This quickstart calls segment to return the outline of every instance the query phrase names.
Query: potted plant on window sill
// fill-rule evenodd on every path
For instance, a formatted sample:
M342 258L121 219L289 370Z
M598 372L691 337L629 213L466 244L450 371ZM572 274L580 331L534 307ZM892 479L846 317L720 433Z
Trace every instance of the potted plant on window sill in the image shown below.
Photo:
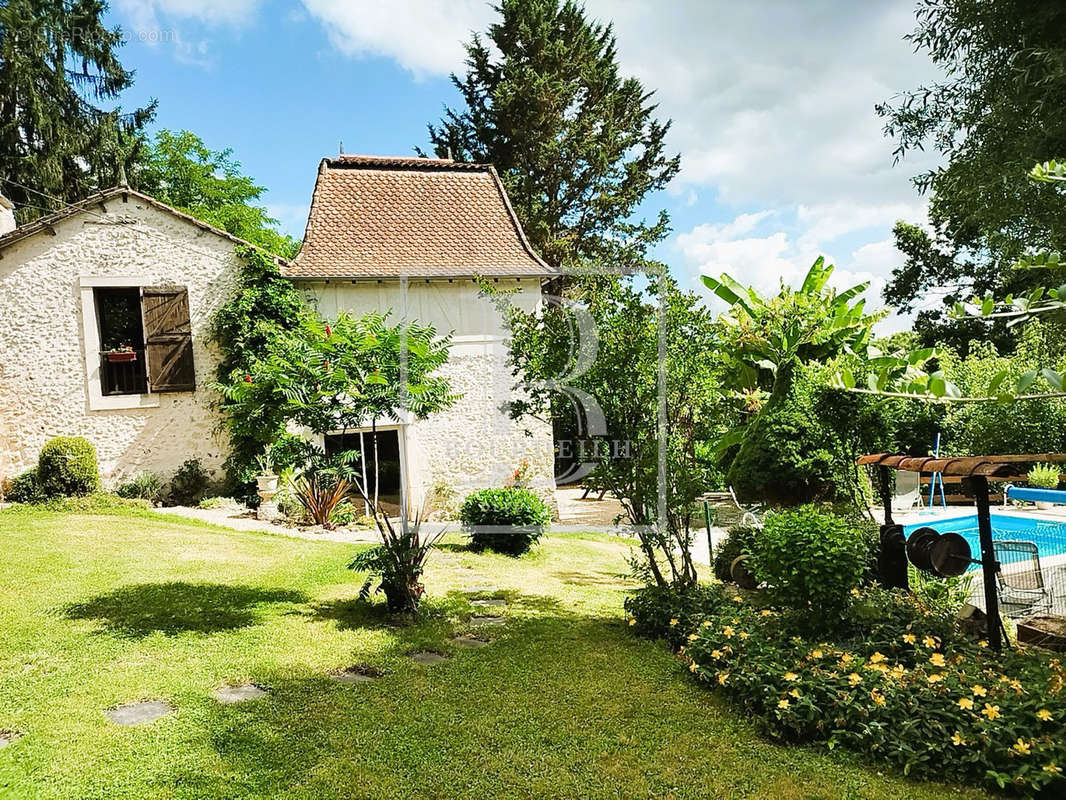
M137 352L130 346L126 345L110 350L104 352L104 356L107 362L112 363L124 363L135 362L137 359Z

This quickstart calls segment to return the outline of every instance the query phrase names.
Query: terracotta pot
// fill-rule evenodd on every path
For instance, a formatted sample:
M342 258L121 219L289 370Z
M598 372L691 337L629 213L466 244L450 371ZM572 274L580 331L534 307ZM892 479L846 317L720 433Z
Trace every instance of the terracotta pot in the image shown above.
M276 493L279 479L277 475L269 474L260 474L256 478L258 492L271 493Z
M135 362L137 359L137 353L134 351L111 351L105 353L105 359L110 363L124 363Z

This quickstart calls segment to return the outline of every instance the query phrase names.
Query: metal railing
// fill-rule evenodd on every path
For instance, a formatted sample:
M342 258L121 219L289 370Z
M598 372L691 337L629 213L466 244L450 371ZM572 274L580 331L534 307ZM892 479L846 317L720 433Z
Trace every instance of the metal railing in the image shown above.
M147 384L145 358L145 352L143 348L132 350L133 360L115 360L114 356L106 352L100 352L100 370L102 390L102 394L106 396L114 395L141 394L147 392Z

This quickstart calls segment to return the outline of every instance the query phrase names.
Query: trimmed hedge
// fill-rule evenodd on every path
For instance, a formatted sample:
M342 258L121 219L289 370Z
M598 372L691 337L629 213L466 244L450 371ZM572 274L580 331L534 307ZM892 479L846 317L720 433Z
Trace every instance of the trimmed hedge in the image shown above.
M41 490L46 497L71 496L86 496L100 489L100 479L96 451L89 441L81 437L57 437L47 442L42 449L38 459L37 476Z
M491 549L496 552L516 556L527 552L542 535L551 518L551 512L547 504L535 493L525 488L510 487L506 488L479 490L466 497L460 509L460 518L475 550Z

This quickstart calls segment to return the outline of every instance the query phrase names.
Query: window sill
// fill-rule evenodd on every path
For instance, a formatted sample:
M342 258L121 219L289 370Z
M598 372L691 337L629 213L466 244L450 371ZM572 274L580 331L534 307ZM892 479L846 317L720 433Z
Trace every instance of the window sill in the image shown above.
M155 394L130 394L128 395L110 395L106 396L98 395L89 397L89 411L125 410L143 408L156 408L160 406L159 396Z

